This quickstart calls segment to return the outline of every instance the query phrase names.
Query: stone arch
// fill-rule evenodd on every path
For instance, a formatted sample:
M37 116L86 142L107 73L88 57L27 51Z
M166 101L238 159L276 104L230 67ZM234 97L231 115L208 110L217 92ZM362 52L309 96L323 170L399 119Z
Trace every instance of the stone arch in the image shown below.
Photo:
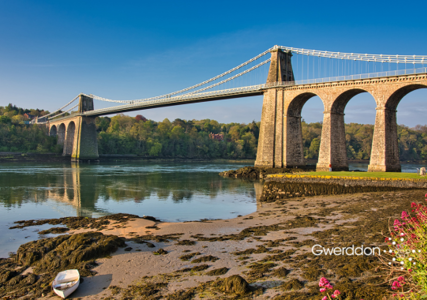
M56 136L57 134L57 128L54 124L53 126L51 126L49 134L49 136Z
M404 97L411 92L419 89L426 88L427 88L427 85L421 84L409 84L398 89L386 100L385 104L385 108L391 110L396 110L398 105L402 99Z
M322 100L323 106L325 105L323 99L318 94L311 92L304 92L296 95L291 94L287 95L291 100L285 109L284 116L284 132L285 134L283 150L283 164L285 167L304 166L305 162L302 133L301 114L302 110L307 101L316 96L317 96Z
M355 88L353 89L347 90L340 94L333 102L331 106L331 113L340 114L344 114L344 111L346 106L351 99L357 95L363 93L367 93L371 94L369 92L363 89L359 88Z
M301 117L301 114L303 106L305 105L308 100L316 96L317 96L321 99L324 106L325 108L325 105L321 96L311 92L304 92L294 97L290 102L288 106L287 112L287 116L290 117Z
M58 128L57 134L58 136L58 144L60 145L64 145L65 138L66 128L64 123L61 123Z
M330 108L325 110L323 122L321 142L319 154L319 161L317 165L317 170L322 171L328 171L331 167L334 171L339 170L348 170L348 165L346 141L344 117L344 111L346 106L351 99L357 95L363 93L370 93L366 90L361 88L351 88L338 93L335 98L332 98L330 104Z
M66 130L66 138L64 144L64 149L63 154L66 155L72 155L74 144L75 129L76 129L75 123L73 121L69 123Z

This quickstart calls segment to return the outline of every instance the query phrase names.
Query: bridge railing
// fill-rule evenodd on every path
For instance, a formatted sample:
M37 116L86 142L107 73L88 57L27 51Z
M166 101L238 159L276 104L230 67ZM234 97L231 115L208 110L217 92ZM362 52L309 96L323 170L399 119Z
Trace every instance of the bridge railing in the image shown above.
M287 86L300 85L311 84L332 82L354 80L369 79L395 76L412 75L427 73L427 66L422 68L407 69L388 71L378 72L352 75L331 77L320 78L316 79L300 80L289 82L281 82L269 83L265 84L266 87Z

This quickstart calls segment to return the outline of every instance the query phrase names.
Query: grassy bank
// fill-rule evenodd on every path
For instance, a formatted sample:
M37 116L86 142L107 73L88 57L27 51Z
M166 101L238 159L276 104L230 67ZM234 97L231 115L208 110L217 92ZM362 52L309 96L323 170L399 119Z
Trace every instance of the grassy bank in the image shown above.
M335 178L339 179L343 178L354 179L356 180L360 178L363 179L380 179L384 180L388 179L413 180L427 180L427 176L421 176L416 173L388 172L352 172L340 171L338 172L304 172L297 175L279 174L269 175L268 177L282 178L289 177L294 177L292 178L300 177L323 178L329 179L330 178Z

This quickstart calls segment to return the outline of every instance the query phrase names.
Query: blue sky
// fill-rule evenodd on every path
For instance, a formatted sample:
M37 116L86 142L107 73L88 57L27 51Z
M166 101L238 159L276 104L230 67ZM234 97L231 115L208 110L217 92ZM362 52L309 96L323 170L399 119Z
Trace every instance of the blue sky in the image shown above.
M411 1L409 5L395 1L279 1L212 1L183 2L174 1L45 1L0 0L0 105L11 103L21 107L55 110L81 92L116 99L131 99L149 97L174 91L210 78L251 58L276 44L303 48L347 52L394 54L427 54L427 26L421 12L427 8L426 2ZM261 118L262 96L146 110L137 113L158 121L168 118L197 119L208 118L226 122L250 122ZM427 90L418 90L405 97L398 107L398 123L407 125L426 124ZM362 93L351 100L346 109L346 122L373 123L375 119L375 105L373 97ZM313 98L303 107L302 116L308 122L322 121L323 107L320 99ZM103 103L95 102L95 107L103 107Z

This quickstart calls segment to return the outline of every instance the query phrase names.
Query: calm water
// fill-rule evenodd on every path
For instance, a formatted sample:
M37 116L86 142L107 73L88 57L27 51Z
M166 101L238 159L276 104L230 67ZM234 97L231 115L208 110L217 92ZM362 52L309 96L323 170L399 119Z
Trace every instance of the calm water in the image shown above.
M262 191L261 183L238 179L222 178L217 174L222 171L239 168L248 164L204 163L164 163L126 162L110 164L6 164L0 165L0 257L5 257L9 251L15 252L20 244L39 238L38 231L53 227L49 225L38 226L9 230L14 221L32 219L57 218L67 216L81 216L96 217L120 212L141 215L150 215L165 221L182 221L203 219L232 218L238 215L245 215L256 211L256 198ZM403 172L415 172L420 165L402 165ZM351 164L350 169L367 170L367 164Z
M0 165L0 257L5 257L9 251L16 251L19 245L38 237L37 230L53 227L48 225L9 230L14 221L28 219L56 218L67 216L80 216L97 217L118 212L154 216L164 221L183 221L204 219L230 218L251 213L256 210L256 194L261 192L262 187L260 183L219 177L218 173L225 170L240 168L243 164L175 163L141 163L130 162L110 164L20 164Z

